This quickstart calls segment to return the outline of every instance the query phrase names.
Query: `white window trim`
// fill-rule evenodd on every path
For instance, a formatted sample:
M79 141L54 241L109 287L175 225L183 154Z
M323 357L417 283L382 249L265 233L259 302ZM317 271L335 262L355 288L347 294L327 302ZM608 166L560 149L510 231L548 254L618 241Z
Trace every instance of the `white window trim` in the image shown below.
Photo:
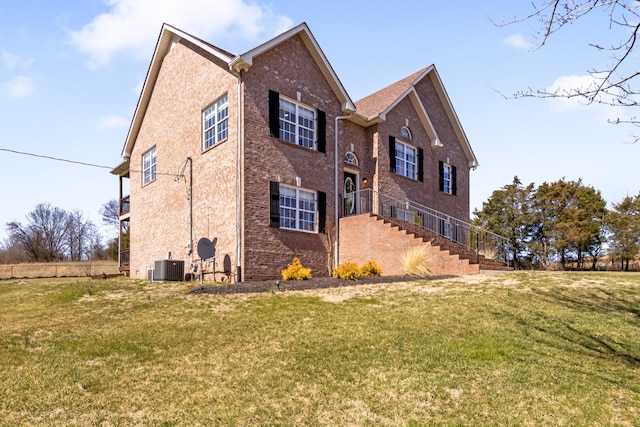
M315 109L292 99L280 95L279 112L279 119L280 139L284 141L310 149L317 150L317 113ZM283 103L288 103L293 105L295 110L294 115L298 119L294 122L282 116L287 113L283 108ZM300 115L301 110L310 112L312 114L311 127L305 126L299 123ZM294 128L292 132L286 132L288 133L292 133L293 141L284 137L283 123L288 124ZM311 138L306 138L301 132L307 130L305 131L311 132ZM304 141L309 140L308 145Z
M156 146L153 146L152 148L142 154L142 185L146 185L156 180L157 176L157 161Z
M357 156L351 151L349 151L345 154L344 163L356 166L359 166L359 162Z
M316 191L280 184L280 199L279 203L280 215L280 229L297 231L316 234L318 229L318 195ZM295 206L287 206L282 204L283 198L288 196L283 195L285 189L296 192L293 200L295 201ZM312 211L301 206L301 195L306 195L312 197L313 203ZM311 230L304 228L302 224L304 220L301 214L309 214L313 215L313 226ZM283 222L291 220L291 216L284 215L283 210L293 211L294 226L289 226L283 225Z
M214 102L202 112L202 145L203 151L207 150L212 147L228 138L228 123L229 112L228 95L225 94ZM213 131L213 135L209 138L207 138L207 132L211 130ZM212 124L207 127L208 119L213 118ZM224 112L224 117L218 117L219 112Z
M446 194L453 194L452 175L452 166L448 164L443 164L443 192Z
M408 140L413 140L411 131L407 126L403 126L401 129L401 135L402 137L407 139Z
M394 155L396 160L396 172L398 175L406 177L410 179L417 180L418 176L418 149L414 146L397 139L396 138L395 147L395 151ZM410 161L408 155L407 150L411 150L413 153L413 162ZM398 150L405 154L402 158L398 156ZM412 165L413 169L409 171L408 165Z

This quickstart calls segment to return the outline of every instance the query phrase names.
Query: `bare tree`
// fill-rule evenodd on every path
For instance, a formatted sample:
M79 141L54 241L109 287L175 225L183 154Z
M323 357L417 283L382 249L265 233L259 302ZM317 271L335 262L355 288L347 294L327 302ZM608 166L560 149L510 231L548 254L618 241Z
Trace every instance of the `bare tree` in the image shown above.
M64 258L65 252L65 241L68 233L67 222L67 215L65 211L59 208L55 208L48 204L38 204L34 210L27 215L28 223L24 226L18 222L11 222L7 224L7 230L11 239L15 244L19 245L29 261L38 262L43 262L58 261Z
M610 30L621 30L618 40L610 44L591 42L587 43L598 51L608 53L608 65L587 70L593 79L592 83L582 87L559 89L553 91L530 89L513 94L515 98L529 97L552 98L576 98L584 101L588 104L596 103L614 106L633 107L640 105L640 92L636 50L640 27L640 2L636 0L543 0L532 3L534 9L532 13L526 16L501 23L495 23L499 26L511 25L536 18L542 26L537 34L539 41L536 50L544 46L555 33L587 15L602 13ZM613 123L627 123L640 127L640 120L633 117L629 119L616 119Z
M120 220L119 222L120 213L120 209L119 202L114 199L107 201L100 209L99 212L102 216L102 220L103 224L114 227L117 232L120 226Z
M78 261L91 258L91 253L94 248L96 239L100 240L96 226L88 219L85 219L81 211L76 210L67 214L67 234L66 232L68 256L71 261Z
M0 243L0 264L15 264L29 261L28 258L22 249L21 245L16 240L14 236L10 236L5 239L5 241Z

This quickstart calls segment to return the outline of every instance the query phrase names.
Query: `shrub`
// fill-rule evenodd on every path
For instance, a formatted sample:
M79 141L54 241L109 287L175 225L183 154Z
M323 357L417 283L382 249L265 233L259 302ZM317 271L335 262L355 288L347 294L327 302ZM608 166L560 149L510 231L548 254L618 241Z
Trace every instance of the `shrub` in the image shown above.
M362 277L367 277L380 276L382 272L382 269L375 261L371 260L359 267L355 262L347 262L339 264L333 271L333 276L345 280L356 280Z
M357 280L362 276L360 267L356 263L352 262L346 262L338 265L333 271L333 275L338 278L345 280Z
M294 256L292 263L290 264L284 269L281 272L283 280L307 280L312 278L311 269L303 266L298 258Z
M431 275L431 272L429 268L430 257L427 248L421 245L413 247L406 251L401 256L402 266L405 273L421 277L426 277Z
M361 277L369 277L380 276L382 273L382 269L375 261L371 260L366 263L362 265L360 269L361 273Z

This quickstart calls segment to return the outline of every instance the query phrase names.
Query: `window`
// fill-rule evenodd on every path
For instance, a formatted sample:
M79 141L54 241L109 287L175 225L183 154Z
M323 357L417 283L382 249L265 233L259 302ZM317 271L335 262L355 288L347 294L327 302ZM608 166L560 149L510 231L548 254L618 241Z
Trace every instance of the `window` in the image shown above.
M344 163L345 161L345 163L357 166L359 165L358 159L354 153L350 151L345 154Z
M456 167L445 163L441 161L439 163L439 191L443 192L446 194L456 195L457 191L457 178Z
M424 182L424 150L400 141L396 141L394 136L389 135L389 150L390 170L395 173L421 182Z
M281 98L279 110L280 124L280 139L308 148L315 148L315 111L293 102Z
M411 132L409 128L405 126L404 125L401 129L401 136L404 138L408 140L412 140L412 136Z
M228 97L226 94L202 112L203 122L203 151L222 141L228 137Z
M396 140L395 149L396 173L403 176L413 179L417 179L417 152L416 148Z
M155 146L143 154L142 159L143 166L142 168L143 172L142 176L143 182L143 186L155 180L156 178L156 148Z
M316 228L316 193L296 188L280 186L280 228L297 230L315 232Z
M276 137L284 141L321 152L326 152L326 115L323 111L310 108L296 101L282 97L277 92L269 90L269 127L271 136Z
M447 217L448 218L443 218L439 219L439 230L438 230L440 235L445 237L448 239L453 240L454 236L454 227L449 218Z
M318 191L317 192L290 186L286 186L276 182L270 182L270 188L271 206L270 208L271 226L283 229L324 233L326 218L326 193Z
M452 193L451 167L451 166L446 164L444 165L443 166L443 191L448 194Z

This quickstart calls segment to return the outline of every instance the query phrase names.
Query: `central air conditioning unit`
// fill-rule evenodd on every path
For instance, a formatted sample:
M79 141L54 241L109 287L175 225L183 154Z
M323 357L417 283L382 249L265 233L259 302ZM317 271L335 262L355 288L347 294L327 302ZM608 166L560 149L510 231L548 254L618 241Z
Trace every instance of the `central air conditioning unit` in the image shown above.
M184 277L184 261L178 260L165 259L165 260L156 260L153 272L153 281L182 281Z

